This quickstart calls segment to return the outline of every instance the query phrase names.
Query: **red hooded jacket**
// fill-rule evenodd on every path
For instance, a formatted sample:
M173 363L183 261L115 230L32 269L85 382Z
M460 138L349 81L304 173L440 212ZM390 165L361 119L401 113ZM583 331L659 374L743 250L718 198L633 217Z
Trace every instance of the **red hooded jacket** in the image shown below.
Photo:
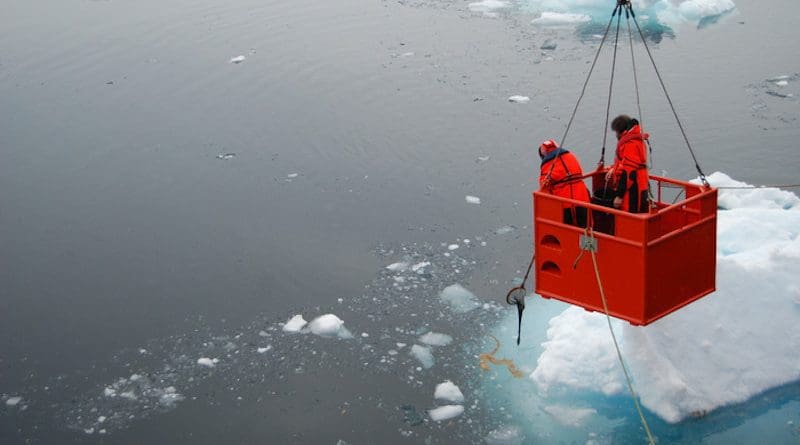
M590 201L588 189L582 180L583 173L579 162L576 156L567 150L559 148L548 153L542 160L539 182L540 186L540 190L546 191L560 197L568 198L586 202Z
M642 133L639 125L635 125L625 132L618 141L614 166L614 175L616 183L617 196L623 199L621 210L629 211L631 207L630 199L641 200L641 192L648 190L647 154L644 141L649 138L649 134ZM641 202L636 207L641 212L648 207ZM630 197L632 189L636 190L638 196Z

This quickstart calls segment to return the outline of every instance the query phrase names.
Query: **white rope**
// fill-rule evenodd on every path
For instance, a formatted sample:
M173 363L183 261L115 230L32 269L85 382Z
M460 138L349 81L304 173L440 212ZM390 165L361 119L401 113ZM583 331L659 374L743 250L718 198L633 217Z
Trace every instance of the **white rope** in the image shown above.
M611 323L611 318L609 313L603 288L601 281L595 253L594 249L589 249L591 254L594 270L598 285L608 325L609 330L611 334L620 364L623 370L627 383L628 388L630 392L642 424L646 432L649 445L655 445L655 440L651 432L642 410L636 393L633 386L632 380L625 365L618 342ZM594 238L589 229L585 229L587 236Z

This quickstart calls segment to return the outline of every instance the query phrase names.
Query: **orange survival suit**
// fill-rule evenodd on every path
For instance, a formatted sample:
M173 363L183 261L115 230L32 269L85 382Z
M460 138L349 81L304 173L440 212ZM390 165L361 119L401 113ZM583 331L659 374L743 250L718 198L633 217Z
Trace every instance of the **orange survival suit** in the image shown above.
M624 132L618 141L614 166L614 173L616 188L616 196L622 198L621 210L633 213L649 213L648 196L648 178L646 150L644 141L649 138L649 134L641 132L641 128L634 119L631 128Z
M567 150L557 147L551 139L542 144L539 152L542 159L539 180L540 190L562 197L590 203L590 194L582 179L583 173L579 162L576 156ZM586 228L586 219L587 209L583 207L576 207L564 204L564 223L573 224Z

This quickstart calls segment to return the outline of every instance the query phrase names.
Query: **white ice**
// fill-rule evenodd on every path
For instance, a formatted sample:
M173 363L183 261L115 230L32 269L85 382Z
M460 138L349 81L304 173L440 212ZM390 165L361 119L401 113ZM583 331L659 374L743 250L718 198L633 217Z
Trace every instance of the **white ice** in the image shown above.
M528 103L531 99L527 96L517 95L513 95L508 98L509 103L510 102L515 103Z
M229 62L234 64L238 64L244 61L247 58L243 55L241 55L231 58Z
M303 317L301 314L297 314L288 320L284 325L282 329L284 332L288 332L293 333L299 332L307 325L307 321Z
M202 357L197 360L198 365L206 367L211 368L215 367L217 362L218 362L218 359L213 359L206 357Z
M429 410L428 412L431 419L437 422L454 418L462 414L465 408L461 405L445 405Z
M445 346L451 343L453 339L450 335L440 333L432 332L428 332L420 337L419 340L422 343L432 346Z
M12 407L17 405L22 401L22 397L18 396L14 396L7 398L5 402L7 406L8 406Z
M431 368L435 364L434 358L431 352L430 348L415 344L410 348L410 354L420 362L425 369Z
M434 398L447 401L455 403L464 403L464 397L459 387L449 380L444 381L446 382L441 383L436 386L434 394Z
M453 311L461 313L468 312L481 306L476 296L471 292L459 284L454 284L447 287L439 294L442 301L448 304Z
M451 244L447 246L448 250L452 251L458 249L460 246L457 244Z
M638 328L617 320L613 322L643 405L669 422L677 422L696 412L707 412L719 407L744 401L766 390L800 379L800 361L796 352L800 346L800 247L800 199L794 194L772 188L719 190L719 203L727 209L718 212L717 269L717 291L644 328ZM546 392L552 389L579 394L586 391L621 395L627 391L603 314L587 312L580 308L571 307L551 320L544 349L531 376L539 389ZM707 177L711 185L742 186L719 172Z
M308 328L311 333L321 336L326 337L353 338L352 334L344 327L344 321L342 320L334 314L325 314L314 319L308 324Z
M592 18L587 14L565 13L546 11L541 13L541 15L531 21L532 24L545 27L565 27L574 26L583 23L589 22Z
M497 10L506 8L510 5L508 1L498 0L482 0L477 2L473 2L468 5L469 9L474 12L478 12L482 13L487 16L492 17L497 17Z
M510 425L504 425L490 432L485 439L486 445L522 445L525 438L521 430L518 426Z
M409 266L409 263L405 262L396 262L386 266L386 270L387 269L393 272L402 272L408 270Z
M633 7L641 21L648 20L648 16L653 15L661 22L670 25L675 25L686 21L699 23L703 18L712 17L717 17L735 10L735 3L731 0L633 0ZM534 25L549 27L572 27L589 21L593 18L599 22L604 22L610 17L609 0L523 0L525 9L540 13L539 17L533 20Z
M481 204L481 200L480 198L475 196L467 195L465 198L466 202L472 204Z

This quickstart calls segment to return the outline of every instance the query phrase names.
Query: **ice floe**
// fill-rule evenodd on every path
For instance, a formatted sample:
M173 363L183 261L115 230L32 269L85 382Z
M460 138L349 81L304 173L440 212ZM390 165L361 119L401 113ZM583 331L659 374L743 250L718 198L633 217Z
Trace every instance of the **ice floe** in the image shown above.
M246 60L246 58L244 55L240 55L230 59L229 62L234 64L238 64Z
M20 396L10 396L12 397L8 397L5 401L5 404L10 407L16 406L22 401L22 397Z
M638 328L616 320L613 324L619 335L622 349L633 376L643 405L669 422L677 422L695 413L704 413L725 405L742 402L768 389L800 379L796 350L800 345L800 331L796 327L800 319L800 212L797 195L776 189L758 188L741 190L719 190L719 202L726 207L718 213L717 288L716 292L644 328ZM548 339L531 377L542 391L558 386L561 390L623 394L625 390L622 375L603 315L572 307L552 319L547 334ZM708 176L710 184L731 186L741 184L720 173Z
M584 23L591 21L591 16L585 14L563 13L549 11L545 11L538 17L532 20L532 24L545 27L569 27Z
M459 284L454 284L445 288L440 294L441 300L449 305L454 312L468 312L481 306L476 296L470 291Z
M528 96L518 95L513 95L508 98L509 103L510 102L515 103L527 103L531 100Z
M284 332L295 333L299 332L307 325L307 321L303 317L301 314L297 314L288 320L284 325L282 329Z
M202 357L197 360L198 365L206 367L211 368L215 367L218 361L218 359L214 359L206 357Z
M429 347L427 347L415 344L410 348L410 354L419 361L422 366L426 369L433 367L435 363L434 357Z
M435 389L434 396L435 399L445 400L449 402L458 403L464 403L464 397L459 387L449 380L446 381L437 385Z
M420 342L430 346L445 346L450 344L454 339L449 335L440 333L432 332L428 332L420 337L419 340Z
M457 417L464 412L464 407L461 405L445 405L429 410L428 413L431 419L438 422L440 421L447 420Z
M481 200L480 198L475 196L468 195L464 198L467 203L474 204L481 204Z
M326 337L353 338L352 334L344 327L344 321L335 315L333 314L325 314L314 319L308 324L308 328L311 333L321 336Z

